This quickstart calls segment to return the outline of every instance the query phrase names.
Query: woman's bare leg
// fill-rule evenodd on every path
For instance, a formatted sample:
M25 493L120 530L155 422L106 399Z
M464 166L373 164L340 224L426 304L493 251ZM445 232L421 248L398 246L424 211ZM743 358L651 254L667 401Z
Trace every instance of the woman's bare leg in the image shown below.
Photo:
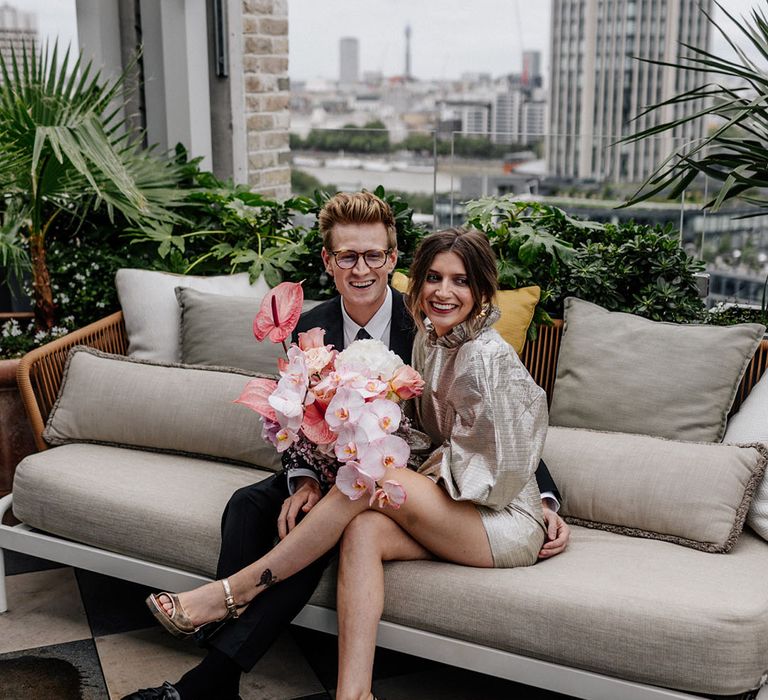
M383 611L384 597L384 580L383 561L392 560L431 559L431 553L409 535L393 520L379 512L367 511L354 518L344 531L341 542L337 588L339 666L336 700L367 700L370 696L377 627Z
M427 549L442 559L471 566L488 567L493 565L490 547L479 513L471 502L454 500L439 486L427 477L406 469L388 469L385 478L399 481L406 489L407 499L400 509L369 507L366 497L353 501L333 487L290 533L262 558L228 578L237 604L244 605L265 589L302 569L334 546L351 520L364 511L372 509L392 519ZM221 583L214 582L180 595L182 606L194 624L199 625L222 617L226 613ZM165 609L170 613L169 600Z

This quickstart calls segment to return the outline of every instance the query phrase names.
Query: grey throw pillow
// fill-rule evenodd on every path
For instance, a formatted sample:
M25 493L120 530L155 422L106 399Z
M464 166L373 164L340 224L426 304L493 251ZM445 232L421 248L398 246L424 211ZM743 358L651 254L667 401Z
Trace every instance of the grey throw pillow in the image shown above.
M204 293L189 287L176 288L177 301L181 309L180 332L182 363L187 364L237 368L274 376L277 375L277 360L285 355L282 345L266 339L260 343L253 335L253 321L260 308L261 300L248 298ZM306 300L302 311L307 311L319 302Z
M765 332L765 327L759 324L743 324L727 327L656 322L626 313L611 312L597 305L574 298L565 301L565 322L550 413L550 425L653 435L671 439L704 442L720 442L724 434L727 416L743 375Z
M161 364L108 354L78 345L70 352L59 395L48 419L43 437L51 445L74 443L93 443L202 457L278 471L281 467L281 460L274 447L261 437L262 422L259 416L247 407L234 403L254 373Z

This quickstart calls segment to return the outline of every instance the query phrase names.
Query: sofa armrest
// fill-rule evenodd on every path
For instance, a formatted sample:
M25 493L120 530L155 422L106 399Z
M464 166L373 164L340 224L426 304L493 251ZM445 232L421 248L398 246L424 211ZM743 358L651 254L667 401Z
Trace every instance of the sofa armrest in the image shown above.
M536 383L546 391L548 404L551 404L553 390L555 382L557 362L564 323L561 319L553 319L553 325L549 326L543 325L539 327L537 341L526 343L520 358Z
M118 312L59 338L28 353L21 359L17 372L17 383L30 423L38 450L45 450L47 446L42 437L44 426L60 389L64 368L69 350L76 345L86 345L109 353L126 355L128 343L122 312Z

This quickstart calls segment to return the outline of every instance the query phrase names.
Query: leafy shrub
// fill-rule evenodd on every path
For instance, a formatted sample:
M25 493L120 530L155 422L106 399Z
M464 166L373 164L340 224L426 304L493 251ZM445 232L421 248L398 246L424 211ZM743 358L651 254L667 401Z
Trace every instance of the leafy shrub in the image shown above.
M672 229L633 223L605 224L574 219L555 207L533 202L519 202L507 197L490 197L467 203L468 224L486 232L499 259L499 278L502 289L536 284L542 288L542 296L535 320L536 324L549 322L549 315L562 316L564 297L577 296L615 311L629 312L654 320L677 322L701 321L705 319L704 306L698 295L695 274L703 269L703 263L687 255L680 247Z

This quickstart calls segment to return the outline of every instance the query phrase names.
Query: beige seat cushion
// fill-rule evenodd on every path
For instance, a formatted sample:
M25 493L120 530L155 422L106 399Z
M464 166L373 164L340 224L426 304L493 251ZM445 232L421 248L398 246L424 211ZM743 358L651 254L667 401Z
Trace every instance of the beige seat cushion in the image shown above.
M385 620L536 658L635 681L696 692L729 695L755 688L768 664L768 544L746 531L728 555L714 555L664 542L575 527L566 553L527 568L482 570L437 562L400 562L386 564ZM335 572L327 571L311 603L335 608Z
M187 457L98 445L69 444L28 456L18 466L14 482L14 511L17 517L30 526L80 542L138 558L210 576L214 575L219 551L221 515L230 497L237 489L270 476L269 472Z

